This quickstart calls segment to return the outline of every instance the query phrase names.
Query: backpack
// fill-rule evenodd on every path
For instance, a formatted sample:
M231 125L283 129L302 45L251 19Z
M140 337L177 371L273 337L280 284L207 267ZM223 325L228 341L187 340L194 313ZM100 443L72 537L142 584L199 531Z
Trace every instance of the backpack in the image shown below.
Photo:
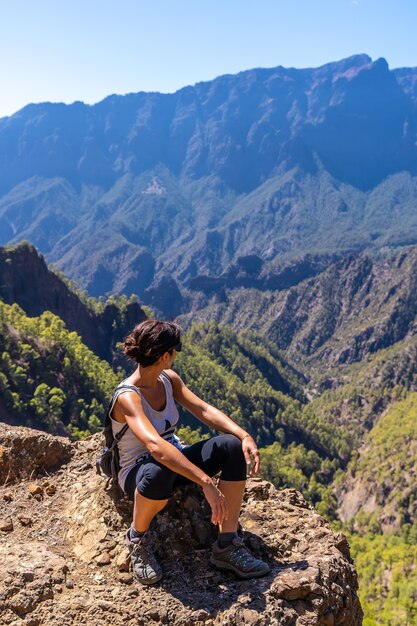
M122 388L129 388L136 391L135 387L128 385L120 385L113 394L112 398L107 411L104 424L103 432L105 440L105 447L103 448L96 461L96 472L100 475L104 475L112 479L117 482L120 466L119 453L117 445L129 427L126 423L121 430L114 437L113 435L110 414L114 404L116 391Z

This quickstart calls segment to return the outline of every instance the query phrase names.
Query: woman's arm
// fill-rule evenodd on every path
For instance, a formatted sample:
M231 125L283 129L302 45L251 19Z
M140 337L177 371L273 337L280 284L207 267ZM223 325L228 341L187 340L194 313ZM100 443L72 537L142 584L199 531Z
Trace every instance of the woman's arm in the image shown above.
M173 385L173 391L175 400L198 419L208 426L218 431L235 435L242 441L242 447L247 464L251 466L251 455L255 464L249 474L258 473L260 466L260 459L256 444L251 435L244 430L229 417L217 408L203 401L190 390L173 370L167 370Z
M214 524L223 522L227 517L227 506L223 495L217 488L210 477L202 470L192 463L174 446L160 436L144 412L141 399L138 394L132 391L121 394L118 398L113 410L116 416L124 416L129 427L135 435L146 447L149 452L156 460L176 473L180 474L202 487L204 494L212 509L212 520Z

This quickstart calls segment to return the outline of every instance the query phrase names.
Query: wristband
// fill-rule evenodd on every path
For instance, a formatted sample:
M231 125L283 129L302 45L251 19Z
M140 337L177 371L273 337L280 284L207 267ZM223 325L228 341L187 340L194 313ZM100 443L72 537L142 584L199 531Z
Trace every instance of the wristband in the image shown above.
M242 443L244 439L248 437L252 437L250 436L252 435L246 434L241 440Z

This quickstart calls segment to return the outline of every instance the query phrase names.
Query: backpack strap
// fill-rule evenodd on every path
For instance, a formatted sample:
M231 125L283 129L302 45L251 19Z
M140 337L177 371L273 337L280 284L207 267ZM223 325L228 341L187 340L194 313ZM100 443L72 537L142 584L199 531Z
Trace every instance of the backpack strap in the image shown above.
M139 396L141 395L139 390L136 386L132 385L124 384L120 384L116 389L113 394L106 416L105 421L105 426L111 428L110 415L114 407L116 401L120 394L119 391L130 390L136 392ZM122 429L118 433L114 435L114 440L112 444L109 449L113 449L117 444L123 436L128 428L128 424L125 424ZM168 380L170 384L172 389L173 389L172 381L169 375L163 370L161 373L164 379Z
M106 414L105 421L105 427L111 428L111 424L110 415L114 407L116 401L120 394L119 391L130 390L140 394L139 390L135 386L131 385L126 385L122 384L117 387L112 396L108 410ZM113 441L109 449L113 449L121 439L129 427L127 422L120 431L114 435Z

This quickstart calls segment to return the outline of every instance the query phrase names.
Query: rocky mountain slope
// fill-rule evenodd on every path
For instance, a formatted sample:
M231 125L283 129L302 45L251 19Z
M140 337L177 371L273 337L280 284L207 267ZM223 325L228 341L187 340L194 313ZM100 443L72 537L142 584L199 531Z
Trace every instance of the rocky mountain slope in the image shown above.
M417 392L411 392L405 399L393 404L378 420L361 447L359 456L350 464L346 475L338 488L338 498L340 503L339 518L346 522L356 519L357 529L369 522L384 532L401 529L405 524L417 527L417 491L415 481L417 470L417 426L416 422L417 408Z
M84 343L98 356L111 362L113 358L116 343L124 338L134 325L145 319L145 314L136 301L124 302L117 300L100 303L86 303L86 298L79 295L80 290L74 285L70 285L63 275L58 275L49 268L44 259L33 246L24 243L20 245L0 248L0 299L7 304L17 304L31 317L39 316L43 312L48 311L60 317L70 331L76 331L81 337Z
M272 564L272 572L268 577L254 581L238 581L232 575L215 571L208 566L209 547L215 535L209 520L207 506L198 489L191 486L176 495L154 524L153 533L157 553L166 574L157 588L143 588L132 579L122 541L131 512L129 503L112 490L106 489L104 480L97 476L92 465L100 444L98 435L76 444L28 429L0 426L1 479L0 498L0 590L2 623L6 625L63 626L83 623L96 624L171 624L177 626L195 624L210 626L252 624L257 626L359 626L362 622L362 613L357 596L357 580L345 536L332 532L327 523L293 490L276 491L271 484L255 479L249 481L241 519L245 541Z
M373 61L364 54L312 69L255 69L187 87L173 94L143 93L109 97L94 106L53 104L29 105L11 117L0 119L0 244L26 238L93 296L113 292L136 293L168 315L186 310L187 289L207 288L220 279L223 286L244 285L252 280L262 289L286 287L320 271L335 256L359 250L416 243L417 227L414 210L417 197L416 158L417 106L412 69L390 71L384 59ZM156 286L162 284L169 293L162 297Z
M179 318L184 325L197 321L215 320L239 330L254 330L267 338L293 363L314 378L317 365L320 364L319 377L327 376L326 370L336 366L361 361L369 355L416 334L417 298L416 293L417 247L411 246L391 254L383 254L373 258L367 255L358 255L337 261L317 276L310 278L287 290L262 292L256 289L243 288L223 291L220 297L215 295L206 307L199 309L197 304L192 312Z

